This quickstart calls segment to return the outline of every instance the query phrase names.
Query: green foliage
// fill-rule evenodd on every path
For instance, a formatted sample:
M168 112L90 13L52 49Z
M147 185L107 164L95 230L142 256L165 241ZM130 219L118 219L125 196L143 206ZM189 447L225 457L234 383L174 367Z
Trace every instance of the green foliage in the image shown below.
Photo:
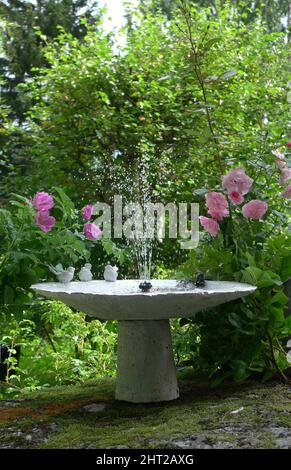
M10 191L19 192L27 186L23 181L23 177L29 172L28 157L31 146L31 137L25 122L25 114L32 103L27 93L22 93L21 84L37 73L37 67L48 66L42 49L63 31L69 32L75 37L82 38L86 33L85 18L93 25L97 14L95 1L87 0L48 0L26 1L18 0L16 1L0 1L0 48L1 102L0 167L1 182L0 193L0 198L7 199ZM1 111L5 109L5 117ZM16 174L18 178L17 184L15 178Z
M76 213L70 210L69 202L65 203L61 197L56 197L55 214L62 218L58 223L58 228L49 234L42 232L36 225L34 221L35 210L29 200L19 195L14 195L10 203L11 211L9 208L0 210L0 234L1 238L0 259L0 293L1 305L15 313L22 313L25 304L29 302L31 296L29 289L32 284L47 276L51 277L47 268L47 264L55 264L60 261L67 265L76 261L80 258L87 259L89 255L84 242L80 236L74 233L74 224L76 224ZM69 219L72 229L64 225Z
M290 37L290 21L289 17L290 13L290 6L288 0L242 0L229 2L229 0L189 0L190 3L198 8L204 7L208 7L208 15L215 16L219 15L220 6L231 2L232 7L238 14L239 21L248 24L258 21L263 21L269 31L281 31L286 29L282 19L287 19L287 32ZM165 15L170 19L175 13L177 8L187 1L183 0L155 0L153 1L141 0L142 6L150 8L156 11L159 7Z
M29 287L41 279L51 279L53 275L49 271L48 266L60 263L66 268L72 265L78 269L82 263L88 261L90 256L96 249L98 243L86 238L82 232L82 218L80 212L75 208L74 204L61 188L55 188L55 194L54 198L55 204L51 212L57 220L55 227L48 233L44 233L35 223L35 210L31 202L27 198L13 193L10 206L5 209L0 209L0 235L1 239L0 252L0 307L6 312L10 312L21 317L24 309L32 301L32 295ZM111 240L101 240L101 249L110 257L118 257L119 263L123 261L124 255Z
M200 341L196 346L193 364L197 371L212 377L215 383L231 377L237 380L243 380L255 373L263 374L265 380L276 374L284 377L283 370L289 367L284 346L291 333L291 316L285 318L284 311L288 302L288 298L284 292L284 284L291 275L291 237L285 233L271 238L258 250L240 252L238 256L229 249L219 249L215 243L201 245L197 254L193 252L181 271L186 278L193 278L196 271L205 271L207 279L226 280L235 280L256 285L258 290L253 294L239 301L230 302L214 309L199 313L195 318L195 330L199 324L199 335ZM190 319L187 323L191 324Z
M72 201L61 188L54 188L54 206L51 212L57 220L56 224L49 233L44 233L35 223L35 210L30 200L14 193L7 209L0 209L0 324L0 343L8 347L7 373L5 390L10 393L24 387L34 388L40 385L62 383L68 381L85 380L97 372L100 375L113 370L115 337L115 325L93 321L89 323L84 315L74 313L69 309L56 304L38 301L30 289L31 285L41 280L50 280L54 277L47 267L61 262L65 268L73 264L77 269L92 256L92 260L96 258L95 252L100 244L99 253L103 251L103 264L109 258L117 258L120 264L124 259L124 253L110 240L93 241L85 238L82 232L82 217ZM16 344L21 347L21 362L18 367L14 354ZM94 264L93 271L96 276L95 265L99 270L100 265Z
M23 120L23 115L29 104L26 97L19 95L18 85L33 74L33 68L47 65L42 49L46 43L58 36L61 28L76 37L81 38L86 34L86 27L83 21L84 18L92 18L92 11L97 3L86 0L68 0L64 1L56 0L39 0L35 2L16 0L18 1L0 1L2 44L3 51L0 61L0 70L4 80L2 90L2 97L11 108L11 113L14 119ZM83 8L83 15L78 14Z
M275 373L286 380L283 370L289 366L283 344L291 332L290 317L285 319L284 310L289 300L283 292L283 283L287 281L291 273L290 252L290 233L288 233L288 200L283 201L273 158L266 155L269 137L280 139L287 127L287 120L268 119L257 128L252 119L252 100L255 95L263 105L264 99L260 100L257 85L253 86L248 82L240 83L240 94L237 98L244 113L252 123L252 129L245 123L240 132L245 150L241 150L233 138L238 124L237 117L244 119L237 108L236 116L232 114L231 107L226 106L226 113L209 105L215 97L207 87L208 81L217 81L218 77L213 75L207 80L204 73L205 59L220 42L214 38L204 44L197 38L195 11L182 6L185 27L178 27L189 44L193 73L198 81L203 95L209 134L218 164L217 173L213 182L208 178L209 189L221 190L221 178L226 172L225 163L238 166L242 163L254 180L250 195L246 196L245 203L249 199L267 200L269 205L268 215L263 221L244 218L239 207L229 204L229 216L220 223L220 233L214 241L205 236L196 253L192 254L182 269L182 277L193 279L196 271L204 271L209 279L236 280L256 285L258 288L255 294L238 302L229 303L213 311L200 313L195 320L201 327L201 341L199 345L199 355L201 359L198 368L212 376L216 382L232 376L236 380L246 379L254 371L264 373L264 378L269 378ZM242 70L240 65L240 70L231 69L219 77L234 82L230 86L236 88L235 78ZM238 159L230 159L225 153L224 143L221 139L222 134L227 135L228 150L236 151ZM268 104L264 103L261 116L269 116ZM200 199L206 194L204 189L193 191ZM254 67L253 60L248 52L248 66ZM257 147L255 143L260 134L261 144ZM264 49L260 48L260 56L264 57ZM220 96L223 100L225 95L224 90ZM281 131L277 135L278 125ZM247 147L248 155L244 153Z
M196 324L189 324L188 320L184 319L180 320L179 319L171 320L171 328L172 340L174 355L175 364L178 369L183 369L187 366L192 365L194 360L200 361L199 360L198 350L197 346L200 340L199 335L199 328L194 325Z
M26 313L23 320L19 321L14 317L1 314L1 322L2 326L0 332L0 343L8 346L10 354L8 362L7 360L9 372L14 371L4 387L0 389L5 396L18 393L20 389L34 390L44 386L76 383L97 377L110 376L115 372L116 350L116 324L112 322L108 323L95 320L89 322L84 314L71 312L72 310L57 302L41 302L35 303ZM21 353L19 366L14 365L16 360L12 356L15 344L21 346Z
M223 166L244 162L257 177L261 168L271 162L270 148L281 139L285 132L288 107L286 102L287 64L288 56L283 35L266 33L258 23L250 27L237 23L235 15L229 21L229 9L220 11L218 18L205 18L203 11L196 12L194 39L200 45L199 58L207 100L206 105L198 78L194 72L186 37L183 19L178 16L171 23L165 24L163 16L147 13L142 22L138 16L133 18L133 26L128 35L126 45L117 53L108 36L102 32L102 23L98 22L98 31L89 29L87 36L81 41L65 33L60 36L57 42L46 49L45 55L50 68L42 70L38 77L27 84L26 91L36 103L30 112L28 135L32 139L26 162L26 184L23 188L23 175L9 182L25 190L27 186L37 189L40 176L47 189L55 184L66 187L68 194L76 201L92 199L110 201L113 193L127 193L142 161L147 162L152 194L159 200L193 201L193 188L213 187L217 184L218 164L216 146L211 137L206 110L210 113L214 131L221 148Z
M282 344L290 332L290 320L283 315L286 298L283 293L283 284L290 275L290 236L286 235L288 202L279 196L281 189L271 150L286 144L289 106L286 100L289 56L284 34L268 32L260 22L241 21L240 15L227 5L215 10L193 9L187 17L178 10L172 20L166 23L164 15L148 10L141 12L131 11L131 24L126 29L128 41L117 51L111 37L103 31L101 18L93 26L83 25L88 33L80 39L65 31L42 51L46 67L40 69L22 88L22 92L33 105L27 114L25 127L13 134L3 159L1 196L7 197L9 191L20 192L28 197L40 187L48 190L55 186L67 190L56 189L56 205L53 212L59 222L51 233L43 234L34 224L32 207L24 197L14 196L11 206L1 209L0 236L0 296L4 314L13 314L18 322L25 320L24 310L31 310L34 304L28 285L48 276L47 263L77 264L90 256L97 273L108 257L115 256L122 262L125 253L108 240L93 246L81 236L78 212L75 208L97 200L111 203L114 193L133 200L139 191L139 171L147 172L152 199L164 202L202 202L206 191L221 189L221 176L234 166L243 166L255 182L255 190L249 197L268 200L269 216L264 222L256 221L251 223L234 210L234 216L223 222L221 233L212 243L205 235L196 253L191 253L182 270L182 277L193 277L197 270L203 270L210 279L234 279L258 285L255 296L200 314L195 318L199 329L183 321L182 330L173 321L174 341L177 362L181 365L194 358L197 369L218 381L229 376L241 381L252 373L264 373L266 379L275 372L282 374L287 364ZM98 367L88 339L92 332L82 317L66 314L63 331L54 313L47 323L55 326L46 334L47 322L28 318L36 324L31 330L46 337L45 350L51 348L47 364L45 351L36 366L33 376L52 364L59 383L73 375L81 380L91 375L90 364ZM166 277L166 268L173 269L186 253L177 252L176 244L167 241L158 251L157 272ZM70 330L76 337L75 322L82 332L83 360L75 356L72 340L66 347ZM106 326L100 323L98 331L107 338ZM134 274L134 269L128 263L123 274ZM108 350L104 366L112 370ZM9 346L13 350L13 338L11 334ZM60 342L56 352L51 345ZM29 360L21 366L26 370Z

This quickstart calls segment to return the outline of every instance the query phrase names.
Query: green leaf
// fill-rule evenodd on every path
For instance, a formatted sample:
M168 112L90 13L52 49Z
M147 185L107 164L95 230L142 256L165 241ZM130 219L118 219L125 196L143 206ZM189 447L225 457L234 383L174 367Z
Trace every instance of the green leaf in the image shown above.
M254 266L249 266L251 267L247 267L242 273L243 274L242 278L242 282L245 282L254 285L258 285L258 281L262 275L263 271L260 269Z
M11 193L12 198L13 197L17 200L21 202L23 204L21 205L23 208L23 205L27 205L31 204L29 199L25 197L20 195L21 194ZM12 200L11 202L13 202Z
M11 304L15 301L14 300L15 297L13 288L8 285L5 285L4 290L4 304Z
M270 307L269 312L270 310L270 318L277 323L283 323L285 322L285 318L283 309L281 308Z
M208 128L210 127L205 127L201 133L198 139L198 140L200 144L204 144L209 141L210 138L212 138L212 134L210 129Z
M241 318L234 312L232 312L228 315L228 319L230 323L234 326L238 328L241 328Z
M239 331L243 334L250 336L251 336L255 335L256 331L255 327L254 327L250 325L249 328L239 328Z
M83 241L76 239L75 240L73 244L73 246L74 250L81 254L83 254L86 249L85 244Z
M75 207L73 202L72 201L66 194L62 188L57 187L53 189L57 192L57 193L59 197L60 198L56 197L58 203L59 202L60 203L64 211L65 212L69 212L73 210L74 210Z
M288 300L289 300L288 296L285 295L284 292L280 291L282 292L277 292L271 299L270 303L273 304L279 305L279 306L283 307L288 304Z
M218 43L220 41L220 37L214 37L210 39L205 43L204 42L203 51L205 52L209 50L210 50L213 45Z
M254 256L253 256L249 253L247 251L246 256L247 260L250 267L255 267L256 265L255 259Z
M102 244L104 249L108 255L111 255L113 252L113 243L111 239L104 239L106 238L102 239Z
M254 266L250 266L242 271L242 282L250 283L257 286L261 288L268 287L275 285L279 286L282 285L282 281L277 274L269 270L268 271L264 271Z
M246 314L247 318L248 318L252 320L256 318L257 314L249 309L248 308L244 308L243 311Z
M232 365L234 378L237 381L241 381L245 379L249 376L249 373L247 369L247 365L244 361L236 359L231 362L231 367Z
M270 370L266 370L264 373L262 380L263 384L264 383L268 381L274 376L274 372Z

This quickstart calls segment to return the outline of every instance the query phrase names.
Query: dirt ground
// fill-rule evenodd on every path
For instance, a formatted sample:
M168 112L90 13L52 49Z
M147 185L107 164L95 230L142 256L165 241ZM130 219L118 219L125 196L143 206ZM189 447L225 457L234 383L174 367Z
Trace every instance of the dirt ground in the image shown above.
M275 382L264 384L256 382L249 382L242 384L227 384L214 388L200 381L180 380L180 398L172 402L153 404L139 405L114 401L114 388L115 384L113 379L103 379L81 385L49 388L41 391L22 395L17 399L0 401L0 449L15 448L117 448L121 449L132 448L149 449L153 448L198 449L223 448L231 449L242 448L272 448L291 449L291 387Z

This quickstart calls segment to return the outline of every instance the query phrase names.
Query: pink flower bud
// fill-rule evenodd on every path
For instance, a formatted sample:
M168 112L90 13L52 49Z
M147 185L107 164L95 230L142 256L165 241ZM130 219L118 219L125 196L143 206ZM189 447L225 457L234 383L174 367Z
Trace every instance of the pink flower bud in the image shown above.
M273 155L277 158L281 160L284 160L285 158L285 154L282 153L276 150L273 150L271 151Z
M241 193L234 191L232 191L228 193L228 195L230 199L233 203L233 204L237 205L241 204L244 200L244 198Z
M100 229L96 224L88 222L84 225L83 232L85 235L87 237L93 240L97 240L101 235L102 233Z
M44 232L48 232L52 229L56 222L56 219L52 216L50 216L49 211L43 210L36 212L35 219L35 221L38 227Z
M84 219L88 220L92 217L93 213L94 205L92 204L87 204L82 210L82 215Z
M33 205L37 211L47 211L51 209L54 205L54 201L52 196L45 192L37 192L34 197L32 201Z
M242 168L237 168L232 170L226 175L222 176L222 184L223 188L227 190L228 193L234 191L244 195L248 193L252 185L253 181L250 177L245 174L245 170Z
M268 204L263 201L259 200L252 200L246 204L242 207L242 212L244 216L244 217L258 220L262 218L264 216L268 209Z
M223 194L216 192L211 192L206 194L205 199L206 197L206 205L208 209L208 213L215 219L217 220L221 220L225 217L229 215L228 207L228 203L226 198Z
M214 220L210 218L204 216L200 216L199 219L201 224L206 231L211 234L212 237L215 237L218 233L220 229L219 225L216 220Z

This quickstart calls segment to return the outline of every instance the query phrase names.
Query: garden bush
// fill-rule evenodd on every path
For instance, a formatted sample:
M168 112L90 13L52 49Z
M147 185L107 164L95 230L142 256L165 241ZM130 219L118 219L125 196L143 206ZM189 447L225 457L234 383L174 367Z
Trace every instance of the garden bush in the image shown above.
M80 380L90 376L89 365L94 365L91 369L92 375L102 373L106 364L109 374L114 360L114 349L113 345L115 327L94 321L90 323L85 315L77 314L54 303L37 300L30 289L31 285L42 280L55 280L50 267L61 263L65 269L72 265L78 270L92 256L96 263L96 255L104 253L99 267L104 265L108 259L118 259L119 263L123 263L123 252L117 248L111 240L99 239L99 228L96 235L94 231L97 227L89 221L91 215L87 212L77 210L72 202L62 189L54 188L54 197L44 192L39 192L31 199L15 194L5 209L0 209L0 312L1 316L0 343L4 348L8 348L8 357L3 364L6 369L6 381L14 388L21 386L36 386L45 376L50 384L62 381ZM20 345L20 359L19 363L14 356ZM94 275L101 275L93 268Z
M288 120L290 87L288 65L289 54L284 33L270 33L259 19L246 24L229 4L219 8L214 18L208 8L187 7L184 1L181 9L176 9L170 21L156 11L131 12L131 26L125 26L126 42L117 49L111 35L104 32L101 17L81 40L64 32L43 51L49 67L41 69L23 86L22 91L34 104L27 114L25 124L25 166L18 170L11 161L14 176L3 174L3 208L0 213L1 312L6 315L21 313L19 328L31 328L35 335L35 320L29 316L38 303L29 289L32 282L49 277L45 264L71 260L77 265L91 257L95 275L100 277L105 262L113 256L121 262L129 248L120 240L117 247L103 240L94 244L81 234L79 215L84 204L100 201L111 203L114 194L122 194L126 200L138 198L146 174L146 189L152 200L162 202L197 202L204 217L208 216L204 195L215 192L226 196L228 214L224 214L221 221L212 216L212 236L203 232L198 249L189 253L170 240L154 247L155 274L166 277L178 271L182 278L193 278L198 270L204 271L208 279L232 279L257 285L256 293L246 299L199 314L195 319L196 326L183 318L179 329L177 322L173 322L175 354L179 365L193 365L197 373L212 377L215 382L228 378L243 380L255 373L267 379L276 374L285 380L284 370L288 367L285 346L291 328L290 317L285 318L284 311L287 300L282 287L290 275L290 218ZM48 235L44 233L34 224L34 209L28 199L37 191L50 191L56 186L63 189L55 190L56 205L51 212L58 222ZM245 200L233 204L229 194L222 186L222 177L238 167L254 182L246 193L231 197L245 196ZM72 379L70 359L73 349L60 342L57 354L52 349L51 356L62 363L58 380ZM266 203L268 211L256 220L244 216L241 206L253 199ZM122 276L131 276L137 273L130 253L121 271ZM98 330L112 346L113 338L109 325L99 324ZM72 312L67 324L82 324L82 317ZM11 215L7 202L10 191L22 194L10 199L15 212ZM85 352L83 377L91 375ZM104 363L111 372L113 359L108 356ZM57 315L49 321L59 330ZM91 334L91 325L86 325L85 337ZM65 350L63 362L59 356L62 346ZM14 132L10 122L5 132ZM83 376L77 367L77 377Z

